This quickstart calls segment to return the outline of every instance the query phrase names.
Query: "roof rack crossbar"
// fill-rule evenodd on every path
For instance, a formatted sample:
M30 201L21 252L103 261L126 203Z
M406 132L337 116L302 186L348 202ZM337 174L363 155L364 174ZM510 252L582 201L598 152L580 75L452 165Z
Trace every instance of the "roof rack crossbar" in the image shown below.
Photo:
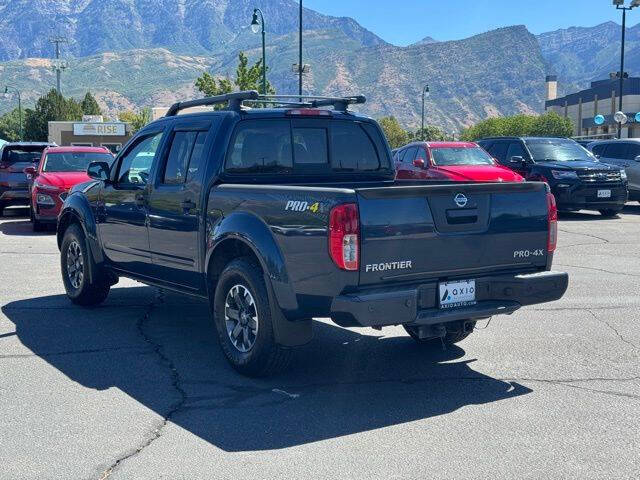
M242 106L243 102L260 103L279 105L315 108L328 106L332 106L336 111L346 111L351 104L362 104L366 102L366 98L362 95L345 97L337 97L294 95L260 95L256 90L250 90L231 93L176 103L171 106L165 115L167 117L171 117L176 115L182 110L189 108L201 106L210 106L223 104L227 104L230 110L240 111ZM296 103L295 99L300 99Z
M260 96L258 92L254 90L244 91L231 93L183 102L176 103L170 107L165 116L169 117L177 115L179 111L189 108L200 106L206 106L217 105L227 103L230 109L235 110L239 110L243 101L255 99Z
M333 106L335 110L346 111L351 104L363 104L367 101L363 95L344 97L310 96L301 95L261 95L260 98L269 99L298 99L308 101L311 107Z

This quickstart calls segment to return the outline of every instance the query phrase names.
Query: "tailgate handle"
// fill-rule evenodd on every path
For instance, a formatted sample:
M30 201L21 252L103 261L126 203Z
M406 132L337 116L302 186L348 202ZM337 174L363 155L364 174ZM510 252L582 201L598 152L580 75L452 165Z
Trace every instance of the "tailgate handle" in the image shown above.
M452 225L469 224L478 223L478 208L473 208L471 209L465 209L447 210L446 213L447 223Z

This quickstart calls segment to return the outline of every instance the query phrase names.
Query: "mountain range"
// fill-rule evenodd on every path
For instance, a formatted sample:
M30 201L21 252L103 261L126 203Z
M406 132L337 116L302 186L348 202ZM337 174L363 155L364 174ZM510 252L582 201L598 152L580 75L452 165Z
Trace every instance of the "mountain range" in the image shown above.
M266 20L269 79L279 92L297 92L297 79L290 68L298 59L298 3L293 0L97 0L0 0L0 85L12 84L21 89L27 105L55 84L50 38L59 36L69 39L61 48L70 68L63 73L63 93L77 97L90 90L108 114L144 106L165 106L177 100L199 96L192 84L202 72L233 76L239 51L245 51L253 61L261 55L260 38L248 28L255 5L261 8ZM561 92L584 86L616 69L620 27L611 22L589 28L571 28L534 36L523 26L502 28L462 40L439 42L429 37L405 48L391 45L349 18L332 17L304 9L304 62L312 66L305 80L305 94L365 94L369 100L360 110L375 117L394 115L406 126L414 129L420 124L421 90L428 82L431 92L426 105L427 122L454 131L493 115L540 112L543 106L544 78L547 73L558 73ZM629 29L628 60L631 73L640 71L640 25ZM0 111L6 111L14 105L3 100Z

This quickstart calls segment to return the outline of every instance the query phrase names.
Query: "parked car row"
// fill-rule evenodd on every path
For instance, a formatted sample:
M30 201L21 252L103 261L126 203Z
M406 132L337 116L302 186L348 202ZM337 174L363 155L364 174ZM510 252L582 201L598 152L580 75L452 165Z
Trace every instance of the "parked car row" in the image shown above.
M29 206L31 220L34 231L41 231L48 225L55 225L60 211L69 191L74 185L88 181L87 168L92 161L103 161L110 164L113 160L113 155L106 147L90 147L70 146L60 147L46 143L20 143L6 143L2 149L0 165L0 216L6 206L15 205Z
M564 138L516 137L483 138L476 143L462 142L415 142L397 149L393 155L398 180L438 180L492 182L507 182L540 181L548 184L561 211L595 210L608 217L614 216L622 210L628 199L640 199L640 142L627 145L620 142L607 142L593 146L600 154L600 159L573 140ZM638 156L638 158L619 160L620 152ZM612 149L616 155L605 157Z

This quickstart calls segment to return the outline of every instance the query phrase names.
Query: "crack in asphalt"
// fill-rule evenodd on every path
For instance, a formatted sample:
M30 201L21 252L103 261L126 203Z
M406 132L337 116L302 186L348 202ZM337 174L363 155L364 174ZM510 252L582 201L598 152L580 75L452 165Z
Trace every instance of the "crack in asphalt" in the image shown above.
M168 412L163 416L163 420L153 429L150 436L139 446L118 458L100 475L99 480L106 480L123 462L136 456L149 446L162 435L162 431L167 424L171 419L184 405L187 399L187 395L181 384L181 380L176 367L173 362L163 350L163 346L159 343L155 342L144 330L144 324L149 320L157 302L163 304L163 295L162 291L158 290L156 297L148 307L144 315L140 318L136 324L139 334L147 344L151 346L153 351L157 356L161 365L170 370L171 386L178 394L179 398L174 404L170 405Z
M5 251L1 251L0 255L55 255L59 255L59 253L51 252L31 252Z
M634 343L627 339L612 325L606 320L598 317L591 309L585 309L595 320L606 325L610 330L612 330L619 339L633 348L637 350L639 348Z
M556 264L556 266L575 268L583 269L601 272L610 274L626 276L635 277L640 277L640 274L636 274L621 272L617 272L599 268L573 265L565 264Z
M576 235L579 235L600 240L607 244L611 242L608 239L591 234L584 233L580 232L576 232L559 228L560 232Z
M84 354L88 354L110 352L127 350L132 351L138 350L140 354L149 353L149 350L144 350L137 346L122 346L120 347L112 347L92 349L73 350L56 352L35 352L27 354L14 354L0 355L0 359L26 358L33 357L44 357L42 358L50 357L71 355Z

